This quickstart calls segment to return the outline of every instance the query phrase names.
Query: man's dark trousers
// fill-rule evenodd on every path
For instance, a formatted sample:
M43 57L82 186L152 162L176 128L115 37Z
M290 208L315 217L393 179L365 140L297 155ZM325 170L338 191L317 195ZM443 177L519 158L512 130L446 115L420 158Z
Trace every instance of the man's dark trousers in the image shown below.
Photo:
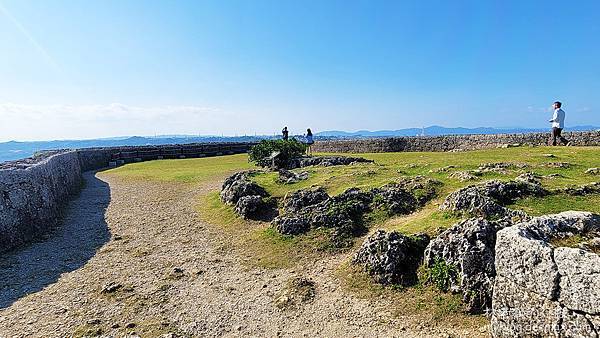
M561 134L562 132L562 128L558 128L554 127L552 129L552 145L555 146L557 145L557 139L561 139L560 140L564 145L568 144L568 140L564 138Z

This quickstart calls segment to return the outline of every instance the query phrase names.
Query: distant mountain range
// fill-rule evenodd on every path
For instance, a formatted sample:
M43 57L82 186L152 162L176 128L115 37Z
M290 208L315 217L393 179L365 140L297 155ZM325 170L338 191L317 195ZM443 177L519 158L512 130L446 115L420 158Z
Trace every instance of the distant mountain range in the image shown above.
M325 131L315 134L318 136L352 138L353 137L382 137L405 136L416 136L420 135L429 136L452 135L483 134L502 134L542 132L548 131L548 128L493 128L489 127L469 128L464 128L460 127L454 128L450 128L438 126L432 126L424 128L411 128L395 130L384 130L374 131L362 130L354 132L338 131ZM599 130L600 127L592 126L577 126L570 128L566 128L566 131L582 131Z
M15 160L32 156L36 151L58 149L98 147L155 145L214 142L250 142L273 138L273 136L238 136L234 137L212 136L167 135L148 137L133 136L83 140L63 140L24 142L13 141L0 143L0 162ZM354 132L338 131L325 131L314 134L317 139L354 138L364 138L423 135L428 136L476 134L525 133L536 132L547 132L548 128L449 128L437 126L422 128L413 128L394 130L369 131L363 130ZM571 128L567 128L567 131L581 131L600 130L600 127L592 126L578 126Z

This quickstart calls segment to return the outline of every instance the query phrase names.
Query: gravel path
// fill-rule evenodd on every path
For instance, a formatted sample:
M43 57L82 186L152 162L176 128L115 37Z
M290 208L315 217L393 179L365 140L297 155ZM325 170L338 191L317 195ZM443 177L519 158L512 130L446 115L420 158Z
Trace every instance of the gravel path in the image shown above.
M217 183L199 188L169 183L125 181L111 175L99 173L98 178L86 173L87 185L78 198L70 204L63 225L45 242L37 243L2 260L0 271L1 281L8 284L0 292L0 337L64 337L87 334L104 334L111 337L138 335L142 337L213 336L238 337L303 337L366 337L481 336L478 330L470 331L448 327L443 329L423 327L412 317L395 317L390 314L390 302L385 299L361 299L345 292L334 274L337 267L346 257L323 260L302 269L284 269L272 270L249 267L241 264L241 255L227 234L215 227L200 222L194 208L200 194L217 187ZM315 299L295 309L281 310L273 304L289 279L300 274L311 277L316 283Z

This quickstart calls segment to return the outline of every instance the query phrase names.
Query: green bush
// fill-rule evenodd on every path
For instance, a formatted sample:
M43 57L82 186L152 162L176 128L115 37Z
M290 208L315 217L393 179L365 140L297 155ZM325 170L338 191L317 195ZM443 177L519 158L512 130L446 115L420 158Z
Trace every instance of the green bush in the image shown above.
M279 152L276 163L278 167L285 167L293 159L302 156L306 150L306 145L294 139L289 140L263 140L258 144L252 147L249 152L249 160L263 167L267 167L271 165L271 155L275 152Z
M457 281L458 277L458 274L455 266L448 264L443 258L436 257L433 266L427 269L425 278L427 283L432 283L440 290L446 292L448 291L452 283Z

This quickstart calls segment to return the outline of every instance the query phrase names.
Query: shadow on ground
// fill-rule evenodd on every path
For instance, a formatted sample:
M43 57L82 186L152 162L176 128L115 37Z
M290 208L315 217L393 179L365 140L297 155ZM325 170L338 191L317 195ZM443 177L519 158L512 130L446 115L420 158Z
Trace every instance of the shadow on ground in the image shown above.
M110 202L110 189L107 183L97 178L94 172L85 172L83 176L85 185L78 197L69 203L59 226L44 240L2 255L0 259L0 309L6 308L19 299L29 294L37 292L58 280L61 274L73 271L81 267L95 255L97 250L111 238L105 219L105 212Z

